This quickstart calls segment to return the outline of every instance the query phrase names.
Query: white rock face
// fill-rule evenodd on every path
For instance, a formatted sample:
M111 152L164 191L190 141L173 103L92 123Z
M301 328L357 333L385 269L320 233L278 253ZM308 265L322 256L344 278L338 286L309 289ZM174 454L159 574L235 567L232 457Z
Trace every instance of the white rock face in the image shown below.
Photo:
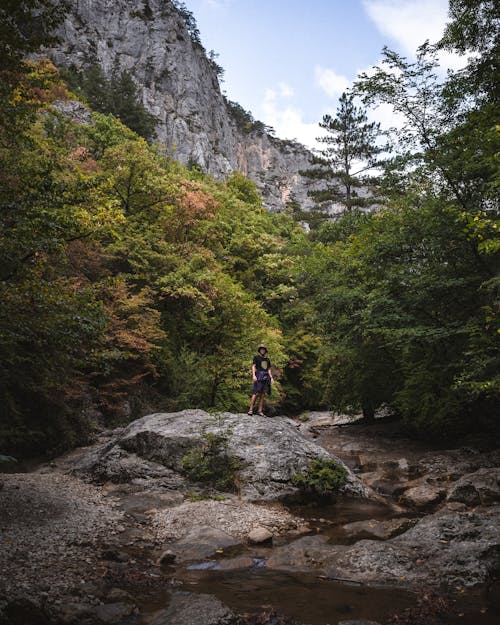
M145 107L158 119L157 138L167 152L183 163L196 162L207 172L220 179L235 169L257 182L269 210L283 210L287 201L295 197L306 211L313 204L308 197L304 179L298 172L309 167L310 152L300 144L271 137L263 131L253 130L247 133L234 119L222 96L216 72L201 45L192 40L183 17L170 0L70 0L70 12L59 33L61 42L50 54L58 66L81 68L93 63L100 63L108 76L115 68L131 71L137 83Z

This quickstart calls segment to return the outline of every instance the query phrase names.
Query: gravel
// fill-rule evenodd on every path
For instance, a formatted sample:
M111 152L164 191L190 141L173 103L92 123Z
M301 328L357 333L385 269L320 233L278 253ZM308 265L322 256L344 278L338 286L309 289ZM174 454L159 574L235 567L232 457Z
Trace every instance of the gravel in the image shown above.
M77 596L88 580L94 579L101 566L99 544L115 535L124 514L116 509L117 504L112 498L104 496L97 488L69 475L48 472L40 473L2 475L3 488L0 492L0 599L11 600L17 597L28 597L45 602L56 603L60 597L69 594Z
M209 526L223 531L237 538L244 538L255 526L267 527L274 535L296 529L298 520L279 504L265 507L242 501L228 501L205 500L197 502L186 502L174 508L170 508L155 512L151 522L157 533L158 542L166 542L178 539L187 534L190 529L197 526Z

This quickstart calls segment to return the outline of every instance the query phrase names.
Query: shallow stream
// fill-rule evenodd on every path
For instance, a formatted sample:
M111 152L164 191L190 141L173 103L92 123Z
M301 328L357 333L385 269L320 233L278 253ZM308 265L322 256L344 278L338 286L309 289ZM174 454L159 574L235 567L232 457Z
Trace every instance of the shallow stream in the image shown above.
M238 614L251 614L273 610L297 621L302 625L337 625L340 621L362 619L377 621L383 625L392 617L418 605L419 594L404 587L378 587L345 580L328 580L313 571L283 571L266 568L266 562L274 548L296 539L296 537L279 537L273 545L244 547L222 554L216 559L179 567L167 567L164 572L169 574L170 590L142 598L141 612L145 614L144 625L149 621L147 615L167 606L171 589L214 595ZM399 508L387 494L379 502L351 501L317 507L293 506L289 509L297 516L306 520L313 534L326 536L330 544L348 544L356 540L346 534L343 527L347 523L372 520L383 521L422 516ZM412 443L399 442L394 445L361 437L357 432L338 431L338 437L332 429L314 435L316 442L354 464L359 460L358 453L369 454L371 459L370 472L383 466L387 484L396 484L414 478L401 458L410 458L414 467L423 452ZM424 625L435 623L450 625L497 625L500 621L500 584L496 582L488 588L477 591L462 591L448 597L446 615L435 621L422 616L415 620L402 620L397 622Z

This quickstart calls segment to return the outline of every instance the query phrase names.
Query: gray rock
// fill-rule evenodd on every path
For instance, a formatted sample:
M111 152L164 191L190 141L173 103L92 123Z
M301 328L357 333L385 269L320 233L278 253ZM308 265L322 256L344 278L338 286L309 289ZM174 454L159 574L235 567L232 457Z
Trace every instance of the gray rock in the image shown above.
M271 541L274 535L267 528L261 527L257 527L252 529L249 533L247 537L249 542L255 544L259 544Z
M202 526L193 528L188 534L169 547L170 551L175 555L176 562L184 562L204 559L214 555L218 550L222 550L239 545L240 541L227 533L211 527Z
M498 507L491 510L489 514L442 512L422 519L412 528L396 537L386 541L362 540L351 546L331 545L323 536L309 536L275 549L266 564L270 568L278 569L319 570L334 579L344 579L371 584L381 584L418 586L424 584L433 584L437 586L472 586L486 583L500 567L500 520Z
M371 539L386 540L394 537L406 531L416 523L418 519L398 518L382 521L375 519L350 523L343 526L343 529L347 537L357 539Z
M200 444L204 432L228 435L228 452L238 459L240 465L239 478L241 485L241 495L251 500L272 500L295 494L299 491L291 482L293 475L306 469L314 458L332 458L321 446L304 438L297 430L293 421L283 417L271 419L245 415L225 413L217 420L203 410L187 410L177 413L160 413L147 416L133 422L119 435L107 445L91 452L76 464L76 471L90 474L100 480L128 480L139 472L145 478L151 470L153 478L163 474L171 479L172 487L177 483L182 483L182 459L190 449ZM368 497L368 491L349 469L346 485L341 489L341 493L354 497Z
M500 567L500 523L498 515L499 508L495 508L489 515L471 513L443 512L424 518L411 529L395 538L385 542L364 540L347 549L335 562L328 572L337 576L339 569L347 576L369 583L401 583L410 584L433 583L439 585L472 586L485 583Z
M123 619L133 614L135 609L134 605L127 603L119 602L117 603L112 603L99 605L94 608L94 612L98 620L105 625L119 625Z
M450 502L457 502L472 506L500 501L500 468L483 468L458 480L446 499Z
M345 546L328 544L328 540L326 536L318 535L301 538L287 545L275 548L266 563L267 568L283 570L293 569L304 570L314 570L323 569L335 560L346 548Z
M52 103L54 108L72 121L82 125L90 125L93 123L91 111L79 101L71 100L67 101L61 100L57 100ZM101 416L96 410L94 415L88 415L96 417Z
M169 565L174 563L178 555L171 550L172 549L168 549L164 551L161 554L158 559L158 564L163 565Z
M50 52L57 66L82 68L92 62L99 62L109 77L114 67L131 71L136 81L143 104L157 119L156 137L167 153L184 163L195 162L205 171L220 178L236 170L251 178L258 184L268 207L273 210L283 210L287 201L294 196L304 208L313 206L304 179L298 172L309 167L311 153L303 146L294 141L282 141L271 136L263 129L252 130L237 120L223 97L213 63L208 59L202 46L193 41L179 12L169 0L147 0L148 11L144 11L144 3L133 0L71 0L68 17L59 31L60 43Z
M401 502L407 506L421 510L424 509L428 509L434 506L444 499L446 492L444 489L435 487L428 484L424 484L410 488L405 491L401 497Z
M129 602L133 600L132 596L126 591L122 589L118 588L112 588L106 595L106 601L110 603Z
M150 625L236 625L237 619L227 606L226 606L214 596L203 594L196 594L185 592L175 592L172 597L168 608L159 612L151 622Z

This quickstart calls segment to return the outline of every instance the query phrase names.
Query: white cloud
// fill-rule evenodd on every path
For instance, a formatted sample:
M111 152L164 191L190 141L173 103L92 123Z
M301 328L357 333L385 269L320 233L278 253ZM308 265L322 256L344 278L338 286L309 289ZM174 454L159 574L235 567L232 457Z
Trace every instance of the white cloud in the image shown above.
M351 82L344 76L335 72L335 70L317 65L314 70L316 82L329 97L337 98L349 87Z
M282 101L290 98L294 93L285 83L279 82L277 88L270 88L266 89L263 102L260 110L258 116L264 123L274 128L277 137L284 139L295 139L310 148L317 147L317 143L316 138L322 133L317 121L310 123L303 120L303 112L289 103Z
M223 9L227 7L231 4L232 4L233 0L204 0L204 4L213 9Z
M435 44L441 37L448 19L448 0L363 0L363 5L369 16L382 34L388 37L396 43L400 52L407 56L414 57L417 48L427 40ZM440 62L443 69L457 69L465 65L466 59L458 54L444 52L439 55Z
M278 85L280 92L280 96L284 98L289 98L293 96L294 92L292 88L288 84L284 82L280 82Z

